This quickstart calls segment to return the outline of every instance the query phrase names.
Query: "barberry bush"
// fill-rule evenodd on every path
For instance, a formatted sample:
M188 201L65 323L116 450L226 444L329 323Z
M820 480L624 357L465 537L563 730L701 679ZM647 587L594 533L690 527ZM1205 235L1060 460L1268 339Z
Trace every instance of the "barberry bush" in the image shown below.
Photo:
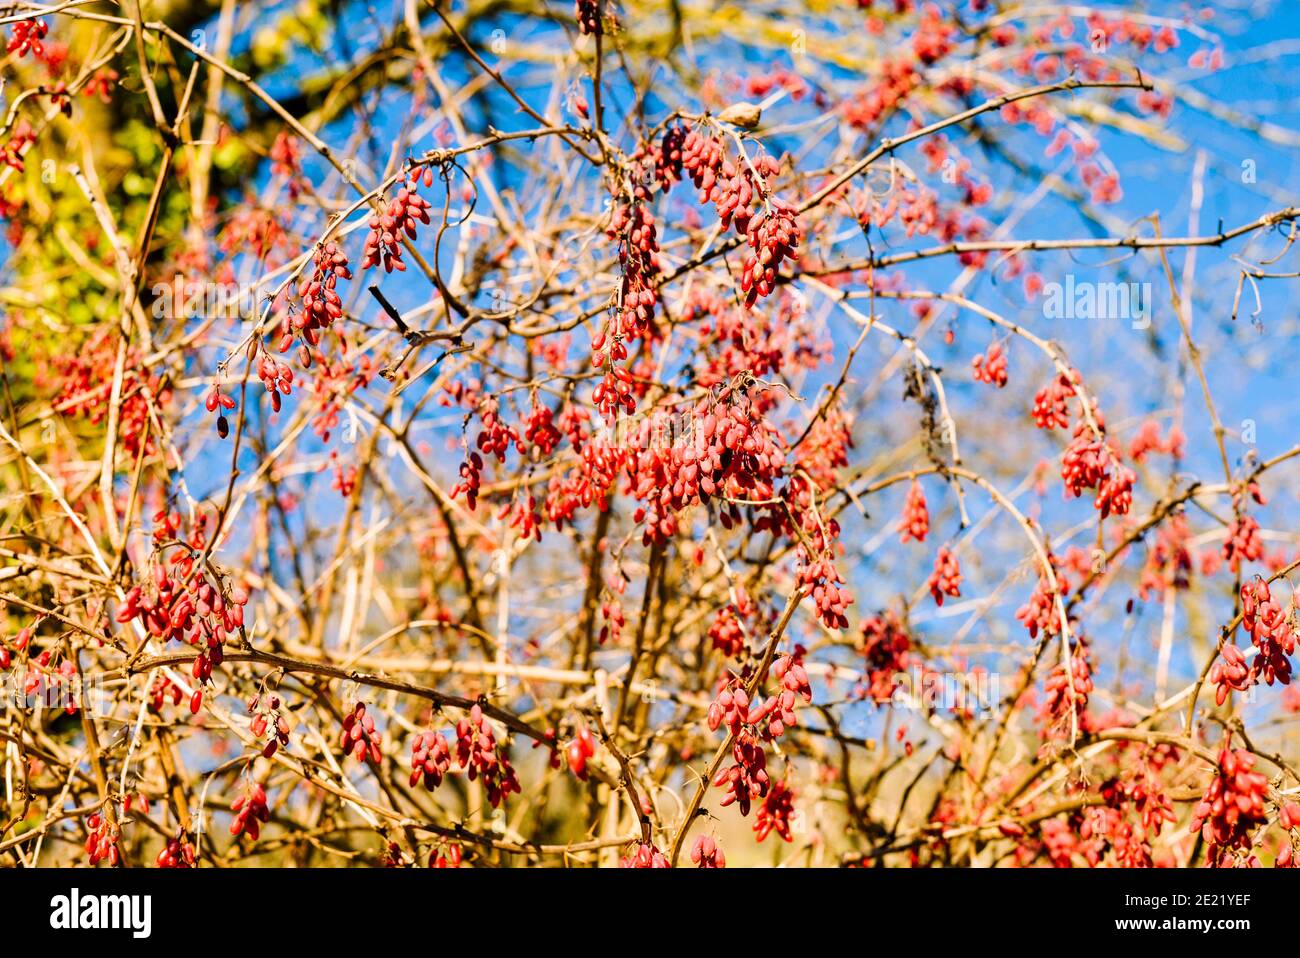
M540 866L1295 866L1300 823L1296 685L1295 346L1300 116L1274 40L1298 23L1288 4L1054 4L1032 0L841 0L805 3L415 0L390 3L93 2L5 7L0 448L0 856L6 864L187 867L242 865Z

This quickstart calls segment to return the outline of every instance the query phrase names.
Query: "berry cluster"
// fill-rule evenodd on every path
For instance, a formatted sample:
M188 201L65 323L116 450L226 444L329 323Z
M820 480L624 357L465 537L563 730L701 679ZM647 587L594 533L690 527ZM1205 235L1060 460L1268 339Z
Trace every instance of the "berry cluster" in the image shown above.
M411 787L422 781L425 788L431 792L441 784L451 765L451 753L447 738L439 732L428 730L415 736L412 741L410 765L412 769L409 782Z
M636 408L636 399L634 393L633 376L625 367L612 365L606 371L602 380L593 391L592 402L608 422L612 422L620 412L633 413ZM616 357L626 358L626 351L620 339L615 339L611 348L611 361ZM598 343L603 343L604 331L593 342L593 349L599 349Z
M279 352L287 352L293 341L295 332L299 333L309 346L316 346L319 341L319 331L328 328L343 315L342 302L336 288L338 279L352 279L347 255L331 241L318 246L313 259L313 273L299 284L298 294L302 302L302 311L291 318L286 314L282 322ZM303 350L309 360L311 351Z
M791 828L791 820L794 813L795 792L783 782L778 781L773 783L771 789L758 808L753 828L757 841L761 842L773 831L786 842L792 841Z
M413 240L417 233L417 223L430 224L430 203L416 193L418 185L416 178L413 174L387 205L383 212L371 217L369 224L370 231L364 245L361 267L363 271L381 263L386 272L405 271L406 265L402 259L401 239L403 232Z
M106 816L97 813L90 815L86 822L89 833L84 845L84 849L92 866L106 860L113 866L119 865L121 860L119 847L120 829L116 823L110 822Z
M1071 369L1068 374L1061 372L1036 394L1031 414L1037 427L1043 429L1068 428L1070 419L1069 410L1069 401L1077 397L1082 382L1080 374L1075 370Z
M194 553L188 549L175 552L171 560L155 564L151 588L137 585L127 592L116 616L118 623L139 620L149 634L162 641L182 641L199 648L191 669L192 676L201 682L209 681L214 667L223 663L225 643L230 633L242 629L249 593L241 586L232 586L227 593L194 571ZM167 541L180 534L180 515L163 510L154 518L160 523L155 532L155 541ZM196 551L203 548L205 522L201 519L196 530L187 544ZM191 711L198 712L202 692L196 691L191 701Z
M78 691L75 684L76 668L72 658L61 657L56 667L52 664L55 660L55 650L47 649L30 660L23 681L23 692L30 697L39 694L46 707L61 706L68 715L75 715L79 709Z
M772 293L777 285L777 273L783 260L794 256L802 235L794 208L770 193L765 182L780 172L780 163L766 153L752 160L743 156L735 162L728 158L722 139L694 127L677 142L672 143L674 160L680 154L680 168L687 173L700 193L701 202L713 203L723 230L733 227L745 238L749 248L743 261L741 285L747 306ZM755 204L761 200L763 214L756 217Z
M44 55L44 47L42 41L48 34L48 25L42 20L21 20L14 23L11 29L11 34L6 46L6 53L16 53L21 58L31 51L38 59Z
M293 370L287 362L278 361L264 351L257 360L257 371L259 379L270 396L272 408L277 414L282 408L281 395L287 396L291 394L294 378Z
M779 172L779 164L770 156L762 155L751 162L742 157L737 163L725 157L717 171L717 182L704 199L712 202L719 217L721 227L725 230L733 226L738 234L748 237L752 234L755 200L767 198L767 192L763 185L755 182L755 174L762 177L771 177ZM793 216L793 211L783 205L780 210Z
M711 646L727 657L736 657L742 654L747 647L747 640L743 626L736 613L735 605L729 604L718 612L708 631Z
M377 732L373 716L368 713L365 703L359 701L343 719L340 739L341 747L345 756L350 755L360 762L371 761L377 764L382 760L382 733Z
M726 157L724 144L718 137L703 132L700 128L692 128L681 138L680 149L680 168L685 171L701 194L702 201L706 202L711 199Z
M1252 771L1255 758L1244 750L1224 748L1218 758L1218 773L1192 815L1191 832L1200 830L1204 841L1211 846L1212 858L1218 859L1222 852L1237 849L1248 851L1252 846L1251 830L1267 822L1264 804L1269 780L1261 773Z
M854 600L849 590L844 586L842 578L833 561L827 555L810 562L802 543L796 553L799 561L797 573L801 585L813 599L819 619L830 629L844 629L848 627L847 608Z
M725 724L733 735L738 734L745 723L749 721L750 699L743 687L735 686L734 682L723 680L723 686L707 711L707 719L710 730L716 731L719 727Z
M93 425L99 425L109 416L111 405L111 391L107 386L114 381L118 341L115 332L105 331L95 335L79 349L70 349L57 356L54 364L59 376L59 391L51 403L66 415L81 417ZM126 350L126 362L122 377L119 410L119 434L123 448L134 457L142 450L152 455L157 449L155 434L149 427L151 417L159 414L170 395L170 389L160 374L149 374L144 356L132 346ZM13 136L20 135L17 127Z
M1079 434L1063 454L1061 475L1065 485L1067 498L1078 497L1084 490L1097 489L1095 506L1104 518L1111 514L1126 515L1132 504L1132 488L1137 474L1120 462L1117 455L1106 440L1101 437L1090 438L1085 434ZM1081 422L1080 431L1085 427Z
M925 4L916 30L912 37L912 49L917 61L927 66L932 65L952 51L955 45L953 36L957 31L956 26L944 19L944 14L936 4Z
M956 555L945 545L939 549L935 562L934 567L927 584L935 604L942 607L945 595L952 597L960 597L960 586L962 578L959 562Z
M972 363L973 374L976 381L994 385L998 388L1004 388L1008 381L1008 369L1006 356L1000 344L994 343L989 348L985 354L978 354L973 358Z
M1079 829L1080 843L1079 850L1090 867L1096 867L1108 852L1113 854L1115 865L1127 868L1150 868L1153 864L1150 845L1146 839L1145 833L1135 827L1118 808L1104 806L1084 809L1082 824Z
M526 447L520 439L518 431L503 420L500 415L499 401L493 396L483 401L480 408L481 428L476 439L476 445L483 455L496 455L498 462L504 462L506 453L512 444L522 453L526 451ZM483 465L483 456L472 450L460 468L461 481L451 491L452 498L464 493L472 510L476 507Z
M658 420L650 416L643 422L629 468L633 475L632 495L647 503L635 511L634 521L645 524L643 542L667 542L677 531L675 514L690 505L707 501L714 496L765 500L773 497L772 483L785 466L785 453L777 446L778 432L756 409L754 403L704 400L695 408L691 426L667 446L657 440Z
M887 613L868 618L862 624L864 640L862 651L865 660L864 671L864 694L877 704L889 703L897 687L899 676L905 672L911 663L912 640L894 614Z
M1061 611L1058 606L1058 594L1064 594L1066 587L1064 572L1055 556L1049 552L1046 558L1052 567L1056 583L1054 587L1040 564L1039 575L1035 588L1027 602L1016 610L1016 618L1024 624L1031 638L1037 638L1041 631L1045 638L1060 634L1062 626Z
M460 868L463 854L462 847L458 844L439 845L430 855L429 868Z
M1273 597L1266 582L1258 578L1253 582L1242 585L1242 622L1258 652L1252 666L1252 672L1271 686L1276 680L1283 684L1289 684L1291 673L1290 655L1294 653L1296 640L1291 617Z
M1239 570L1242 561L1257 561L1263 557L1264 549L1258 521L1252 515L1242 515L1231 522L1221 553L1223 559L1227 560L1234 573Z
M478 452L471 451L466 459L459 468L460 482L452 489L451 494L453 498L463 493L471 510L476 509L479 492L481 485L481 473L484 462Z
M457 745L457 760L460 766L468 769L468 776L471 781L482 778L491 806L495 809L510 792L520 792L521 788L514 771L505 755L504 750L497 745L492 731L482 713L480 706L475 703L467 717L460 720L456 725Z
M671 867L666 857L653 843L645 842L638 842L628 855L620 859L620 867L627 868L667 868Z
M684 149L688 133L684 126L675 124L668 127L656 148L653 149L654 173L660 189L665 191L682 178Z
M1041 822L1039 828L1042 847L1050 863L1055 867L1067 868L1073 866L1073 855L1080 850L1080 842L1069 821L1062 818L1051 818Z
M1140 774L1129 780L1114 779L1102 784L1101 792L1108 805L1117 808L1129 804L1137 814L1144 830L1153 835L1159 835L1166 823L1175 823L1177 819L1171 801L1149 771L1150 762L1145 761L1139 766Z
M549 482L545 504L546 516L562 531L566 522L571 522L578 510L587 508L594 504L602 511L608 510L610 493L616 482L624 460L623 452L607 442L580 442L578 462L574 467L562 474L555 474Z
M184 869L196 867L195 851L182 830L173 838L168 840L157 856L155 866L161 869Z
M1111 514L1126 515L1131 507L1133 486L1137 475L1122 462L1119 454L1106 439L1104 419L1095 400L1084 392L1080 374L1073 368L1066 373L1059 373L1036 394L1032 414L1035 424L1042 429L1068 428L1070 424L1070 400L1075 399L1080 412L1073 431L1073 439L1063 455L1061 473L1067 498L1079 497L1085 490L1097 490L1094 504L1104 518Z
M733 764L727 768L720 770L712 782L715 787L725 787L726 793L720 803L723 808L735 803L743 816L748 816L752 801L766 796L772 784L766 769L766 755L762 745L749 731L743 730L736 735L732 748Z
M1041 715L1047 733L1069 728L1073 722L1083 727L1082 718L1087 707L1089 695L1094 689L1087 648L1081 640L1074 647L1068 667L1065 663L1056 664L1045 683L1046 698L1041 707Z
M256 739L267 738L261 752L264 757L269 758L276 754L279 748L289 744L289 725L287 719L281 711L281 701L275 694L264 697L259 694L251 697L247 703L247 712L253 716L249 728Z
M503 505L498 515L499 520L509 518L509 527L517 530L519 536L524 539L533 538L541 542L542 534L539 515L536 510L536 497L531 493L517 493L514 498Z
M701 869L726 868L725 856L722 849L711 836L701 835L695 840L690 855L691 860Z
M1258 521L1244 511L1243 497L1239 489L1233 493L1234 518L1229 526L1221 554L1235 574L1239 572L1242 561L1256 561L1263 557L1264 549ZM1266 502L1256 483L1252 481L1247 486L1247 490L1255 501L1262 505Z
M480 410L482 427L476 441L477 448L487 455L495 455L499 462L504 462L506 452L513 443L521 453L525 449L515 428L506 424L500 415L499 401L495 398L488 398L483 403Z
M1286 686L1290 683L1292 667L1289 656L1295 652L1296 638L1290 614L1272 596L1267 582L1258 578L1241 586L1242 624L1258 652L1248 666L1245 654L1234 645L1225 644L1221 651L1222 659L1214 664L1208 678L1217 685L1216 702L1222 706L1230 690L1244 691L1262 680L1271 686L1276 681Z
M602 601L600 609L603 624L598 636L598 642L602 645L611 640L617 645L626 624L625 614L620 601L616 598L610 598Z
M332 431L339 425L341 413L349 397L370 384L378 373L377 365L372 357L364 354L354 360L332 361L318 351L313 358L318 371L311 381L312 403L315 410L311 423L313 430L323 443L329 442ZM350 416L349 427L355 426L355 419ZM300 354L304 352L311 353L305 346L300 348ZM307 365L312 364L310 356Z
M929 529L929 518L926 500L920 482L914 479L909 488L905 503L903 515L898 528L900 533L900 542L905 543L911 540L924 541Z
M622 270L622 281L619 293L617 320L613 334L616 341L625 342L646 336L652 328L658 296L657 287L659 272L657 228L650 211L648 189L639 185L634 188L632 202L616 206L607 233L608 237L619 240L619 257ZM593 366L600 366L604 359L593 342Z
M799 697L807 704L812 701L812 693L807 674L802 664L802 659L806 649L798 645L792 654L782 656L773 664L772 673L782 684L782 690L776 695L767 699L756 713L751 712L750 723L759 722L763 717L770 716L765 734L773 738L780 737L787 728L797 726L797 716L795 710Z
M97 97L106 105L112 102L111 94L121 75L114 69L105 67L97 70L87 81L83 89L83 95L90 97Z
M559 444L562 438L562 434L553 423L554 414L550 407L534 401L526 420L524 437L530 445L534 458L550 455Z
M179 706L183 698L183 690L165 675L159 674L154 677L149 692L148 707L153 713L159 713L169 698L174 706ZM4 650L0 647L0 667L2 667L5 660Z
M742 264L741 289L746 293L745 304L752 307L757 300L775 291L777 272L783 260L792 256L799 243L800 229L794 215L794 210L776 199L772 199L768 214L752 224L745 236L750 249Z
M229 410L235 408L236 402L234 398L223 393L219 384L214 384L205 399L205 407L208 412L217 412L217 430L220 437L224 440L229 434L229 422L225 414Z
M245 780L244 792L231 803L231 810L235 813L230 828L230 833L234 838L246 833L254 841L259 837L261 825L269 821L270 814L265 791L261 785L250 778Z
M301 174L301 158L297 139L287 131L281 131L277 136L269 152L272 174L289 178L290 199L296 199L298 185L296 181Z
M1143 462L1151 452L1165 453L1175 459L1184 458L1186 436L1177 425L1172 425L1165 436L1161 436L1159 423L1154 420L1145 420L1130 442L1128 453L1131 459L1137 463Z

